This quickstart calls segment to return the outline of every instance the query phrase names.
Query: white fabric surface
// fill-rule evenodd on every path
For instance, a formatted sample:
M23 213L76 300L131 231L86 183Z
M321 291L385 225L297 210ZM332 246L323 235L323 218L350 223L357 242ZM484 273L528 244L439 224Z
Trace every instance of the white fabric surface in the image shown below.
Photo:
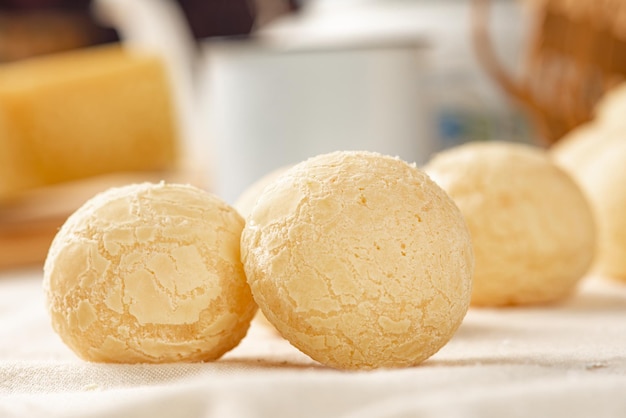
M459 331L448 345L421 366L407 369L348 372L329 369L314 362L259 323L254 323L248 335L238 347L216 362L199 364L139 365L92 364L78 359L52 331L43 304L40 271L12 271L0 273L0 417L153 417L355 417L621 417L626 416L626 285L591 278L584 281L579 292L566 302L555 306L507 309L471 309Z

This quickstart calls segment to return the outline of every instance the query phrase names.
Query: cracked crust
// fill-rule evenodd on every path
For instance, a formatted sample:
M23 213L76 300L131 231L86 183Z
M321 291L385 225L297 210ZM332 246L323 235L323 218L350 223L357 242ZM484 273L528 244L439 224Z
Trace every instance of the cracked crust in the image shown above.
M413 366L428 358L446 344L461 323L469 305L473 259L469 233L458 209L449 197L420 170L398 159L367 152L344 152L317 156L292 167L264 190L249 216L242 235L242 259L254 297L264 314L285 338L310 357L329 366L348 369Z
M430 161L424 169L455 201L463 213L472 235L476 260L472 305L501 306L552 302L568 296L589 268L594 254L595 228L590 207L582 192L573 179L551 161L547 153L531 146L502 142L470 143L443 152Z
M245 334L256 309L239 258L239 238L244 222L236 211L215 197L193 186L144 183L111 189L94 197L70 217L52 242L44 268L44 289L53 327L67 345L85 360L108 362L161 362L214 360L238 344Z

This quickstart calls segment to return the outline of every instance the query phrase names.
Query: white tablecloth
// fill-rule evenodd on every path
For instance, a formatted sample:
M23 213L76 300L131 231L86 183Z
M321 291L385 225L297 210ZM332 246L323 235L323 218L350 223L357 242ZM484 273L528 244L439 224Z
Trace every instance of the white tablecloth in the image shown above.
M421 366L407 369L348 372L329 369L314 362L256 321L240 345L217 362L200 364L138 365L93 364L78 359L52 331L43 304L40 270L24 270L0 273L0 417L320 417L605 417L626 417L626 285L591 278L584 281L579 292L566 302L556 306L506 309L471 309L459 331L448 345Z

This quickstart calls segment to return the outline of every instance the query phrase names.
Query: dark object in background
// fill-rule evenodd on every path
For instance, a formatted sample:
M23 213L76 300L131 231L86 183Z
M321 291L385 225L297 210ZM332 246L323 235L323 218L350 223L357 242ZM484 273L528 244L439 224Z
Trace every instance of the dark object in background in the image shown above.
M83 47L119 41L119 37L115 29L102 26L91 13L92 0L0 0L0 63L17 60L24 58ZM264 22L278 14L297 10L296 0L177 0L185 15L195 38L246 36L252 33L256 16L261 16Z
M215 37L222 37L245 36L253 32L254 28L265 24L282 14L294 12L299 9L299 2L294 0L177 0L186 16L192 32L196 39Z
M252 1L246 0L178 0L179 3L186 17L193 35L197 39L212 37L233 36L244 36L250 33L254 24L254 11L251 6Z

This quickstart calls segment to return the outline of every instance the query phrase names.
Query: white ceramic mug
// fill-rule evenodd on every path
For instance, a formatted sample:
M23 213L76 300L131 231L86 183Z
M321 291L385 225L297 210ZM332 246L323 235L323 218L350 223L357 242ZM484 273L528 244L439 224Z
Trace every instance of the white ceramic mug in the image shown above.
M360 45L289 50L261 42L241 42L225 41L206 44L204 96L207 100L203 120L213 142L207 153L213 154L215 192L232 203L246 187L265 174L277 168L299 162L314 155L339 150L368 150L401 157L406 160L421 163L434 148L422 131L424 124L419 84L420 60L419 47L414 44L391 43L384 45Z

